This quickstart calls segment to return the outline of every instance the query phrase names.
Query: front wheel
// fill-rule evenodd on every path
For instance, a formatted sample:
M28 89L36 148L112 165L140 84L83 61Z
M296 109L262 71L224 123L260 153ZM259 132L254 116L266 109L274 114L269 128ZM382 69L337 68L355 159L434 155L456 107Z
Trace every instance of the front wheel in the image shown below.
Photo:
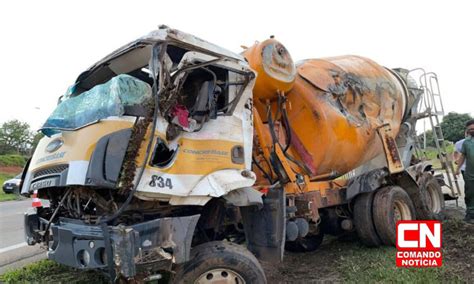
M197 246L191 250L191 259L187 262L178 266L174 279L174 283L262 283L266 283L266 278L263 270L260 264L253 254L243 247L229 242L218 241L214 241Z

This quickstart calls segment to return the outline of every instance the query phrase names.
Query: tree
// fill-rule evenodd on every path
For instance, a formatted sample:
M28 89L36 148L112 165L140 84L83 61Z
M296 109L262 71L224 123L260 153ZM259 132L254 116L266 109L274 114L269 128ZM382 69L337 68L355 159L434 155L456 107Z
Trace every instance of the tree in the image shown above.
M44 136L45 135L41 132L36 132L38 133L34 134L31 144L31 153L33 153L37 146L39 142Z
M31 131L28 123L19 121L20 120L14 120L8 121L3 123L0 129L0 154L16 153L17 154L28 154L33 139L33 135Z
M432 130L427 130L426 133L426 146L429 147L434 147L436 146L435 143ZM420 145L419 145L422 149L424 145L424 133L421 134L417 136L419 140Z
M441 124L441 128L445 139L450 141L455 142L463 138L464 138L465 127L465 123L472 118L468 113L461 114L455 112L451 112L445 115Z

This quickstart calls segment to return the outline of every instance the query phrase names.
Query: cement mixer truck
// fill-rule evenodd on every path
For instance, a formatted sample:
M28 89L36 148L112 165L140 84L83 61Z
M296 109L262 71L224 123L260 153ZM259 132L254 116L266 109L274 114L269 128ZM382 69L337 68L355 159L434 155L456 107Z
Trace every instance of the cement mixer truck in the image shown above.
M59 100L57 106L40 130L44 135L24 170L22 178L22 195L49 200L49 206L37 205L25 215L25 237L28 245L43 244L49 259L75 268L103 270L112 280L154 280L171 271L171 281L178 283L266 283L265 273L257 260L282 261L285 250L304 252L317 249L325 235L355 234L368 246L394 245L395 239L396 220L438 219L443 216L444 198L431 165L413 158L416 147L416 120L433 115L431 108L420 112L419 105L426 102L427 88L416 83L406 69L388 69L367 58L351 56L304 60L295 64L286 48L273 38L257 43L237 54L189 34L164 26L118 49L80 74L75 82Z

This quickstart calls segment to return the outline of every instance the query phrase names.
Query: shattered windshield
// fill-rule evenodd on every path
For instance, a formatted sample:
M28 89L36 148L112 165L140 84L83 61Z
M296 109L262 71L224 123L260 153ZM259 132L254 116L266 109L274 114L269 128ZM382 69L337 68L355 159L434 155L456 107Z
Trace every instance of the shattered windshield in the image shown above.
M122 74L114 77L105 83L97 85L91 89L75 97L66 97L56 108L46 121L41 130L45 135L50 136L55 133L59 133L59 130L73 130L111 116L122 116L125 111L125 107L142 104L146 100L151 97L151 88L149 84L132 76L126 74Z

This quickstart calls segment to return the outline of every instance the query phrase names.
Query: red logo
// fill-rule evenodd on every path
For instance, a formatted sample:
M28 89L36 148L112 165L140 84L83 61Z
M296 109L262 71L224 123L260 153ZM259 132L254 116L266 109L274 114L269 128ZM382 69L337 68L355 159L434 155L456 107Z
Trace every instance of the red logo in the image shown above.
M440 221L398 221L396 225L396 244L397 248L396 263L397 267L438 267L442 266L442 254L441 250L442 226Z

